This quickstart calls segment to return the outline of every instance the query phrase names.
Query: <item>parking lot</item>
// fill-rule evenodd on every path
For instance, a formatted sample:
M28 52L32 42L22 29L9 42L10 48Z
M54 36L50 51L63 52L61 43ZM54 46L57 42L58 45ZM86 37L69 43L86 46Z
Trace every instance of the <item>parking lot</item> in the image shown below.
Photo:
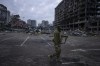
M25 33L0 33L0 66L51 66L51 65L49 61L48 55L53 54L54 52L53 42L52 41L53 37L49 37L51 36L47 34L40 34L32 35ZM61 50L62 48L61 58L62 64L59 66L74 66L72 65L76 63L76 62L78 63L82 63L86 64L83 66L100 66L100 38L99 36L85 37L69 36L67 40L66 44L62 44ZM79 65L74 65L77 66L81 66ZM58 65L53 65L56 66Z

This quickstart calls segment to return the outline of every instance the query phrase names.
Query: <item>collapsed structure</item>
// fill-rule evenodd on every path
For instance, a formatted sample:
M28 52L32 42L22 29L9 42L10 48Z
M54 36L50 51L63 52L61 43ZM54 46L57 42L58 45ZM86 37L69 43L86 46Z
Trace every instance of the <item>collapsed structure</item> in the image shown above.
M60 26L62 30L71 30L80 29L91 32L99 33L100 31L100 0L62 0L59 4L55 9L55 19L54 23L55 21L54 25L56 26Z

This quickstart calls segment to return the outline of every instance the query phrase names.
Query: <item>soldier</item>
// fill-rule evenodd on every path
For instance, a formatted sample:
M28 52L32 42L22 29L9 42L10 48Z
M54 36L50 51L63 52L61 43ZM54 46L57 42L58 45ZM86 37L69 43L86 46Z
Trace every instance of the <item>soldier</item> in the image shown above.
M59 61L61 52L61 37L60 32L61 32L59 27L57 27L54 32L54 36L53 40L54 44L55 52L54 54L49 56L51 60L52 59L56 58L56 61Z
M68 36L61 35L61 31L59 27L57 27L54 32L54 36L53 40L54 44L55 52L54 54L49 56L51 59L54 58L56 58L56 61L60 61L61 48L61 45L62 43L61 44L63 36L65 38L65 42L63 43L65 43L68 37Z

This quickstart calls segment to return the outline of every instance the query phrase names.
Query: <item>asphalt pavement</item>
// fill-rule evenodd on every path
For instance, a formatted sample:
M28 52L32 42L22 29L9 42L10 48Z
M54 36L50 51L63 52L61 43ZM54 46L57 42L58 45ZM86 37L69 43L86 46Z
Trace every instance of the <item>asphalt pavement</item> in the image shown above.
M49 59L48 56L49 55L54 53L54 49L52 39L54 38L49 36L51 35L42 34L44 35L39 34L33 35L32 35L24 33L0 33L0 66L100 66L100 52L99 54L100 50L100 37L77 37L69 36L68 40L67 40L66 44L62 44L62 45L61 49L62 47L61 59L62 63L58 65L54 64L56 63L51 64Z
M3 33L5 34L0 34L0 66L48 66L48 55L53 53L53 51L49 44L49 42L48 42L44 39L45 38L39 35L33 35L22 33Z

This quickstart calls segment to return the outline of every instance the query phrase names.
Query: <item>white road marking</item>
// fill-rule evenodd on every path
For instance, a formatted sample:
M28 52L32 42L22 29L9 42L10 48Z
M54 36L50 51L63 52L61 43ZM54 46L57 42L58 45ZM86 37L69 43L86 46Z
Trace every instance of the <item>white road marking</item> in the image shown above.
M41 39L45 40L42 36Z
M20 46L23 46L25 43L30 37L28 36L25 40L25 42L24 40Z
M15 37L14 35L13 37L7 38L3 40L0 41L0 42L8 40Z
M100 51L100 49L86 49L90 51L97 50L95 51Z
M49 46L52 46L50 45L52 44L48 43Z
M64 62L66 63L61 63L65 65L66 64L67 65L77 63L77 62ZM80 63L85 64L84 62L78 62Z
M49 43L46 41L46 39L40 36L40 38L46 42L48 44L44 46L46 46L52 48L50 49L48 48L52 54L53 50L53 46Z
M45 42L46 40L46 39L42 37L40 38L43 39ZM51 44L47 42L48 45L51 46Z
M75 50L70 50L74 52L79 51L83 52L90 51L100 51L100 49L73 49Z
M61 63L65 65L66 64L72 64L76 62L64 62L66 63Z
M87 50L81 49L73 49L75 50L70 50L74 52L79 51L85 52Z

